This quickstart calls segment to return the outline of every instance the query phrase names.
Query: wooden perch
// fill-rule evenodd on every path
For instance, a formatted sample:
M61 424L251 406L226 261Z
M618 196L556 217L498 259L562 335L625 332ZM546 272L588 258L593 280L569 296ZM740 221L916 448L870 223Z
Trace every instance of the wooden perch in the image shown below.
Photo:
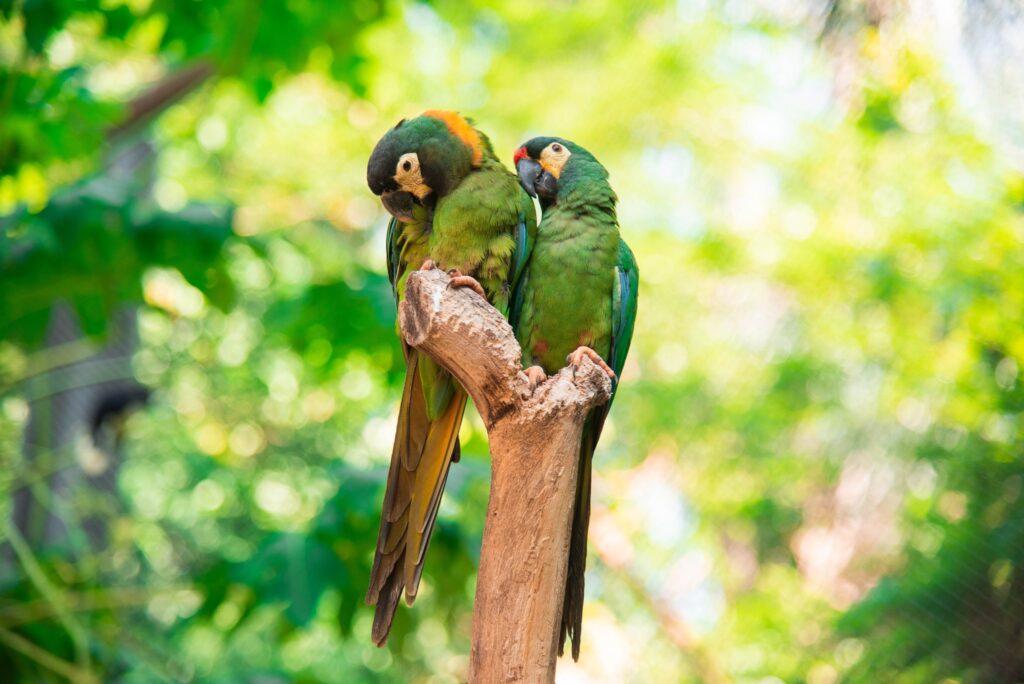
M578 450L586 411L610 399L612 382L603 370L586 358L580 366L564 368L533 391L521 367L521 350L508 323L495 308L469 289L449 289L449 277L438 269L411 273L398 315L406 342L426 353L450 371L468 391L487 429L492 459L492 478L475 599L469 681L482 684L505 682L553 683L566 577L572 516L578 473Z

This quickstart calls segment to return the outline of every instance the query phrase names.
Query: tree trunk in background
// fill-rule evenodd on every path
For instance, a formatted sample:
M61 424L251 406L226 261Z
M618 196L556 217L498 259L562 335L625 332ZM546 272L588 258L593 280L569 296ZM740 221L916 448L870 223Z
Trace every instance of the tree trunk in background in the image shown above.
M32 547L70 547L77 555L105 547L107 535L106 521L118 511L116 486L120 457L117 423L128 409L145 401L147 391L132 378L131 358L137 344L135 307L125 306L116 317L104 346L98 347L83 336L70 306L63 302L53 307L44 348L32 356L32 363L38 370L25 382L24 389L31 410L24 441L25 482L14 494L13 523Z
M107 520L118 510L117 475L120 464L120 424L128 412L148 400L148 390L135 381L130 362L137 345L136 304L126 304L109 324L109 335L100 348L83 336L71 306L64 302L53 305L43 349L34 354L25 387L31 413L24 440L25 483L15 491L11 521L31 546L69 546L78 554L106 546ZM203 84L214 72L211 62L201 60L170 74L128 104L126 117L108 131L109 147L104 173L110 180L132 186L140 201L151 192L157 149L140 134L141 129L174 103Z

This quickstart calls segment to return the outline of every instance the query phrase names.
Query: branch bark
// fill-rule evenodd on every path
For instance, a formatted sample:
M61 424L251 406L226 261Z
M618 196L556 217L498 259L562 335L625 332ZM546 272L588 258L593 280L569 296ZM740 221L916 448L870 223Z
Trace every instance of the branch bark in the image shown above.
M507 321L489 304L468 289L450 289L447 275L438 269L411 273L399 314L405 341L431 356L454 375L470 395L487 429L492 459L492 477L474 608L469 682L553 682L567 568L570 532L578 471L578 447L587 410L609 400L612 386L607 375L587 358L580 366L564 368L533 391L521 367L521 350Z

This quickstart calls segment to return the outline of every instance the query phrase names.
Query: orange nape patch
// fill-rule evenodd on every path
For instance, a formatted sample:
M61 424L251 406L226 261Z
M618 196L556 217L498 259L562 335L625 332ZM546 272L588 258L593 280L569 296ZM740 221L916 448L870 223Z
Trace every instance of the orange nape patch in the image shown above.
M468 121L457 112L446 110L427 110L423 115L442 121L451 133L458 138L472 150L472 165L479 166L482 162L484 149L480 135Z

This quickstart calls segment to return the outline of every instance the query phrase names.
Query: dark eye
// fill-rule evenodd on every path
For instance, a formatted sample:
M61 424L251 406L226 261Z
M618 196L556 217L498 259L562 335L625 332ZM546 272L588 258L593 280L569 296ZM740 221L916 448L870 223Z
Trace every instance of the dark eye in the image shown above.
M411 161L407 160L403 162L402 166L403 170L407 172L411 170L412 166Z
M559 143L554 143L552 146L552 151L555 153L559 153L562 151L562 147Z

